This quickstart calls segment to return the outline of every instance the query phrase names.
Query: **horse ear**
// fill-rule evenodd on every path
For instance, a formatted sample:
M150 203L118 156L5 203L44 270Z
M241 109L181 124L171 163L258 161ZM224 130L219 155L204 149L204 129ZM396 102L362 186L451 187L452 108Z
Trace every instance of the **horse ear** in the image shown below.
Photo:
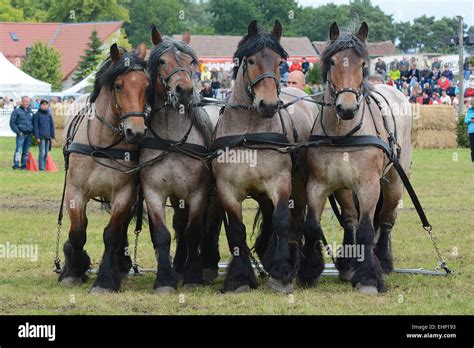
M362 41L366 42L368 37L368 26L366 22L364 21L358 31L357 35Z
M120 60L121 54L121 53L116 43L114 43L110 48L110 54L112 61L114 64L118 62Z
M252 36L257 35L258 31L257 22L257 20L253 20L248 26L248 36Z
M281 37L282 37L282 33L283 29L281 23L277 20L275 20L274 28L273 29L271 33L271 35L277 39L277 41L280 41Z
M144 59L146 55L147 49L146 43L145 42L141 42L143 43L139 44L135 52L141 59Z
M182 37L182 41L187 44L189 44L191 39L190 33L189 29L186 29L183 34Z
M330 27L330 31L329 36L331 41L336 41L339 36L339 30L338 26L336 22L333 22L331 26Z
M157 30L155 25L152 26L151 36L151 40L153 44L153 45L157 45L163 41L161 35L159 31Z

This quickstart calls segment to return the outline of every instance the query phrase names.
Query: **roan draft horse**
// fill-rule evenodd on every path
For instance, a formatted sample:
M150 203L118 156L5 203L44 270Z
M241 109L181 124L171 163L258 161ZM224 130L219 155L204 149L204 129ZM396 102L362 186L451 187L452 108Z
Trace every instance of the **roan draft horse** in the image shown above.
M305 247L313 253L313 265L304 267L309 282L317 278L321 272L311 272L315 269L321 270L322 257L319 242L322 233L320 221L327 197L334 191L341 207L344 230L343 250L361 251L361 255L341 255L336 262L342 280L349 280L359 292L369 294L385 291L384 278L393 268L390 235L396 220L396 209L402 196L403 184L395 168L382 148L376 144L387 144L405 172L409 174L412 152L410 135L412 120L410 104L401 92L388 85L371 85L367 83L369 59L366 43L368 35L368 25L364 22L356 34L348 33L340 34L336 23L332 24L330 30L330 42L321 57L322 76L326 82L325 103L314 125L311 138L320 145L309 148L308 156L309 178L307 188L309 210L304 229L305 242L312 244ZM351 245L357 248L344 248Z
M121 275L128 274L131 266L130 257L126 255L127 241L127 229L133 214L133 206L137 199L139 176L123 173L126 169L138 164L138 146L145 134L145 111L149 81L144 60L146 52L146 46L143 42L135 52L127 52L113 44L110 49L110 56L102 65L97 73L93 91L90 97L89 104L76 115L69 117L66 124L65 145L65 157L67 173L65 191L65 202L71 223L68 240L64 243L65 264L58 280L63 284L79 285L87 280L86 272L90 266L90 259L85 250L87 222L86 207L89 200L95 197L102 197L111 202L111 216L103 235L105 248L98 274L93 286L92 292L97 293L117 291L121 283Z
M283 97L280 93L279 65L288 55L279 42L282 35L282 25L276 20L272 33L268 33L257 27L257 23L253 20L248 27L248 33L240 42L234 55L235 66L234 71L235 86L229 100L217 124L211 149L215 150L241 152L244 158L249 151L256 151L256 163L235 163L217 158L212 161L213 172L215 177L218 197L228 216L227 237L232 257L224 283L224 291L242 292L258 286L250 258L251 254L246 242L246 231L242 215L242 201L249 196L258 202L262 213L261 232L256 242L255 249L265 269L269 273L268 286L275 291L284 292L291 292L293 288L292 282L298 270L299 250L296 222L302 219L305 203L304 184L298 184L299 190L293 190L292 180L297 157L277 150L294 142L299 138L304 141L309 137L312 121L316 110L301 102L295 104L290 112L280 109ZM306 95L301 91L291 88L292 93L298 97ZM294 201L294 206L291 210L290 195Z

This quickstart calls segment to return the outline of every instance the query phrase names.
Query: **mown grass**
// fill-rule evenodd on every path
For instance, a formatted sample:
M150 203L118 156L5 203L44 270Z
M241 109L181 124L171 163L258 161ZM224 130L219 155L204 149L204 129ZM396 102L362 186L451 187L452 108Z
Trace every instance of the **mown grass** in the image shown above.
M447 277L398 274L391 274L387 280L388 292L374 297L363 296L354 291L351 286L332 277L324 277L315 289L296 289L292 296L271 293L264 284L258 289L245 294L222 294L218 291L224 283L221 277L214 284L186 292L180 287L175 295L155 296L152 287L155 275L150 273L137 277L131 277L123 283L121 293L99 296L89 294L94 274L82 287L66 288L59 285L53 269L56 222L63 181L63 171L48 173L13 172L10 168L14 145L14 138L0 138L0 244L38 244L39 257L36 262L19 258L0 258L0 314L389 314L474 314L474 254L472 250L474 231L473 206L474 168L470 162L468 150L463 149L441 150L416 150L414 154L412 182L432 224L443 255L456 273ZM422 228L408 196L405 195L392 240L396 267L433 269L437 264L431 242ZM87 249L93 263L93 267L97 267L103 250L102 235L108 216L97 209L90 209ZM155 264L148 230L144 229L139 246L139 263L146 268L154 268ZM244 216L249 238L254 214L254 204L247 202ZM223 262L229 258L226 241L221 233L221 252ZM53 157L60 169L63 165L61 149L54 148ZM331 238L331 222L325 213L323 223L327 238ZM60 243L65 241L69 223L66 215ZM341 230L335 226L335 241L342 241ZM33 154L37 156L37 148L32 148Z

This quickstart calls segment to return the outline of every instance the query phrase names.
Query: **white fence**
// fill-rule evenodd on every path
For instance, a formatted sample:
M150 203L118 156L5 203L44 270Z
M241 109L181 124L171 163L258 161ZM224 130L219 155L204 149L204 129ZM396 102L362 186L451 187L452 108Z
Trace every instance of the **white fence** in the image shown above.
M0 112L0 137L8 137L15 136L15 134L11 129L9 125L10 118L12 111L13 110L7 110L1 109Z

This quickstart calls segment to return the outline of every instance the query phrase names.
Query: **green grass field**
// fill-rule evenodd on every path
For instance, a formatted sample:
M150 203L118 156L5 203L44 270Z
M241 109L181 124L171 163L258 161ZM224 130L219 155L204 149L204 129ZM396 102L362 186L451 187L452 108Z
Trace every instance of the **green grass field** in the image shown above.
M82 287L70 288L59 286L53 265L57 212L60 201L64 172L52 173L37 173L13 171L11 165L14 148L14 138L0 138L0 244L37 244L39 257L36 262L20 258L0 258L0 314L353 314L474 314L474 214L474 169L466 149L435 150L418 150L414 151L412 182L431 222L440 245L440 250L455 273L447 277L397 274L390 275L387 280L388 292L374 297L359 295L349 284L340 282L334 277L324 277L317 287L303 290L296 288L293 295L275 294L266 289L264 283L259 289L243 294L219 294L224 279L220 278L214 284L185 292L181 287L176 294L156 296L152 288L155 275L150 273L137 277L131 277L123 283L120 293L100 296L89 294L94 275ZM433 269L437 263L432 245L421 225L409 199L405 195L392 239L396 267ZM102 235L108 216L100 211L96 203L91 203L89 210L88 240L86 247L95 269L98 265L103 250ZM139 246L139 264L146 268L156 268L148 229L144 229ZM254 204L249 202L244 216L251 244L250 227L255 213ZM221 233L221 253L223 262L229 259L226 241ZM55 148L52 155L60 169L63 165L61 149ZM331 238L331 223L326 212L323 222L327 237ZM66 239L69 223L66 215L60 244ZM336 226L336 241L342 241L341 229ZM37 147L31 150L37 157ZM128 234L132 239L132 226Z

